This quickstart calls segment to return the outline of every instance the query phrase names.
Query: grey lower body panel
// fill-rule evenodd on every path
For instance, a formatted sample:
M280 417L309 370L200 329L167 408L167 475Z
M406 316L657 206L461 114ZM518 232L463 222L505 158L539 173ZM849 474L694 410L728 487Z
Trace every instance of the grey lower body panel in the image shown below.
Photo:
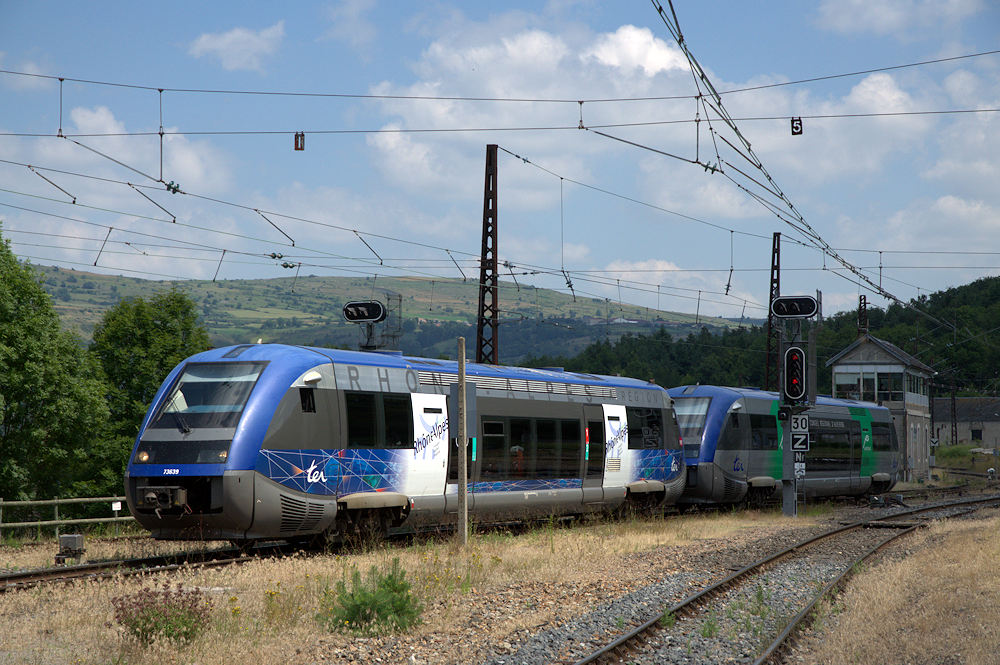
M172 478L126 477L130 507L135 518L154 538L168 540L243 540L253 520L255 475L254 471L230 471L219 477L176 477ZM164 491L175 494L182 488L191 505L156 509L147 508L142 500L145 493ZM210 489L198 489L203 484Z
M745 478L737 477L727 474L716 464L712 462L702 462L695 465L687 465L686 470L686 482L678 502L684 504L713 503L728 503L741 501L747 494L747 483Z

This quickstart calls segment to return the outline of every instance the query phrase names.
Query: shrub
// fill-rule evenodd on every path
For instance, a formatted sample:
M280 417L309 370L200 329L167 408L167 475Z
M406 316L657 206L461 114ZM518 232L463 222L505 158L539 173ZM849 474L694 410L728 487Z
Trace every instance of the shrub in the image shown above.
M338 581L334 590L327 588L323 593L317 620L329 629L371 635L387 632L402 632L419 623L423 607L411 593L410 584L405 578L405 572L401 569L398 558L394 558L388 571L381 572L372 566L366 580L362 580L360 573L355 567L352 572L350 591L344 580Z
M138 640L146 642L158 637L179 641L190 641L202 632L209 624L211 606L201 590L183 590L179 585L172 591L168 584L164 584L162 590L144 589L135 593L112 598L116 622L124 627L127 633Z

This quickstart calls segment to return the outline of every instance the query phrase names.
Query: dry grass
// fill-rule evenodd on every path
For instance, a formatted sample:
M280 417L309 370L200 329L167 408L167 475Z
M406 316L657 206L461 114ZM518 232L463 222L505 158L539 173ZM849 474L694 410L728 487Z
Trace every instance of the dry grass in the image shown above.
M382 570L398 557L418 598L427 607L412 639L439 642L444 662L461 661L461 640L473 614L491 611L475 604L482 593L497 593L514 587L536 589L534 596L496 626L498 641L516 630L549 621L560 610L557 602L548 597L554 590L581 585L595 591L612 578L619 584L643 573L623 567L621 558L663 547L683 546L704 538L722 538L748 529L755 537L783 526L780 514L748 512L662 520L635 520L562 529L544 527L515 537L502 533L475 534L464 551L449 542L432 542L349 555L299 556L218 569L153 576L147 579L79 583L66 587L52 587L5 594L0 600L0 664L65 663L76 665L112 663L148 664L189 663L228 665L234 663L315 662L318 650L326 654L356 647L357 638L349 634L327 633L314 619L324 589L347 577L355 566L365 574L372 565ZM159 587L165 582L203 591L212 604L211 627L188 645L165 642L138 645L114 621L113 598ZM24 567L24 560L47 564L54 553L54 546L0 550L4 567ZM122 542L110 546L88 541L88 558L104 547L122 549ZM144 542L143 549L163 547ZM795 526L805 526L809 520L799 519Z
M916 534L906 545L906 555L865 571L854 578L846 591L823 620L829 628L810 643L811 651L800 654L807 663L871 665L905 663L916 665L944 664L985 665L1000 662L996 646L1000 643L1000 529L1000 517L983 520L939 523Z
M173 554L193 550L205 550L205 544L187 541L154 541L147 536L140 537L116 538L94 538L87 536L84 544L86 549L84 561L99 561ZM0 545L0 572L18 570L51 567L58 549L58 543L53 540L43 541L31 540L14 545L8 544ZM219 548L228 547L228 542L209 543L209 548Z

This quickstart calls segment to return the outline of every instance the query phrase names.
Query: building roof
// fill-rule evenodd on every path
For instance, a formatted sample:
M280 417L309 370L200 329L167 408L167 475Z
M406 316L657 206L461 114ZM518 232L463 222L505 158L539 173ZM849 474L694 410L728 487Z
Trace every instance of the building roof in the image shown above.
M936 374L935 370L890 342L875 337L865 332L851 344L826 362L825 366L830 367L864 344L872 344L888 355L897 360L908 368L917 369L932 375Z
M1000 398L994 397L956 397L955 404L956 420L960 422L1000 422ZM935 423L946 423L952 421L951 397L935 397L933 401L933 416Z

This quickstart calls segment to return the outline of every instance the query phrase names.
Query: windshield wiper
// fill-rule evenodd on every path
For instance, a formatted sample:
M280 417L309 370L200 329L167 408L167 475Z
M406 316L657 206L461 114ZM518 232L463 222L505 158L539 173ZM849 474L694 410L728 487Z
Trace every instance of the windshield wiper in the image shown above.
M180 413L176 411L172 411L171 413L174 417L178 428L182 433L186 434L190 432L191 428L183 417Z

